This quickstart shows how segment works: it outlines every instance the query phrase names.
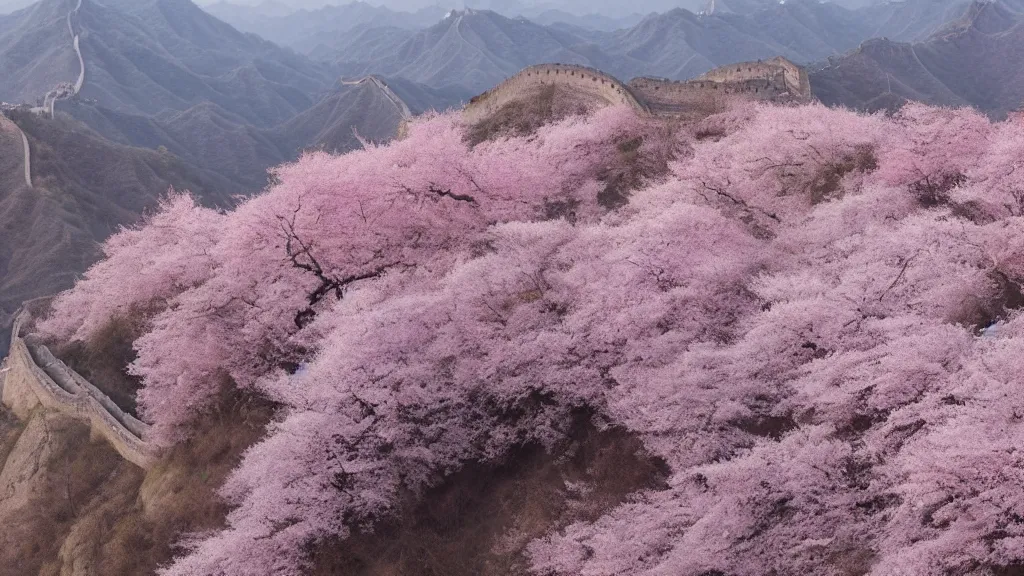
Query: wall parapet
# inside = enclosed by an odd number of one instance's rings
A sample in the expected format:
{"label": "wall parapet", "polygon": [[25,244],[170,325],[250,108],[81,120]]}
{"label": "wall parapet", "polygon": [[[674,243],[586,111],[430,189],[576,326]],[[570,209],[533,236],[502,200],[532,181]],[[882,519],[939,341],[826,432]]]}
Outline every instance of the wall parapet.
{"label": "wall parapet", "polygon": [[716,68],[692,80],[694,82],[709,81],[722,83],[739,82],[772,77],[781,73],[786,88],[793,98],[808,99],[812,97],[808,75],[806,69],[783,57],[779,56],[771,59],[736,63]]}
{"label": "wall parapet", "polygon": [[38,406],[57,411],[80,420],[88,422],[93,432],[103,437],[125,459],[144,469],[149,469],[159,456],[159,447],[145,440],[149,426],[123,411],[107,396],[83,377],[54,356],[46,346],[33,342],[31,337],[21,333],[32,317],[24,307],[14,319],[10,349],[0,371],[0,396],[4,405],[24,420]]}
{"label": "wall parapet", "polygon": [[627,85],[609,74],[590,67],[568,64],[541,64],[527,67],[489,91],[472,98],[464,110],[464,118],[469,122],[475,122],[495,112],[506,104],[515,100],[524,93],[535,88],[551,85],[568,86],[584,94],[604,101],[611,105],[627,105],[639,111],[647,111],[646,107]]}
{"label": "wall parapet", "polygon": [[694,79],[677,81],[660,78],[645,77],[635,78],[627,84],[602,71],[585,66],[562,64],[544,64],[527,67],[494,88],[470,100],[463,112],[464,119],[471,124],[491,115],[503,106],[520,98],[539,87],[555,85],[572,89],[575,93],[603,101],[610,105],[627,105],[639,111],[655,115],[675,116],[706,106],[708,101],[728,96],[770,101],[806,101],[812,99],[808,75],[804,68],[782,57],[777,57],[769,60],[737,63],[714,69]]}

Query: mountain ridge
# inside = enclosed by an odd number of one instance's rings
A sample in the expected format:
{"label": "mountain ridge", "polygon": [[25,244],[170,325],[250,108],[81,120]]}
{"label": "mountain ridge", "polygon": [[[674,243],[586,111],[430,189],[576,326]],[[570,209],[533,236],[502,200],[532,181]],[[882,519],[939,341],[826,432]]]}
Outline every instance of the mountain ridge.
{"label": "mountain ridge", "polygon": [[[1024,103],[1024,75],[1016,64],[1024,57],[1024,16],[997,2],[973,2],[962,17],[950,23],[919,42],[903,43],[885,39],[874,39],[864,42],[856,49],[838,58],[834,58],[811,72],[811,81],[817,97],[828,105],[841,105],[864,110],[891,109],[908,100],[947,106],[972,106],[1000,118]],[[990,54],[1001,54],[1000,58],[991,58]]]}

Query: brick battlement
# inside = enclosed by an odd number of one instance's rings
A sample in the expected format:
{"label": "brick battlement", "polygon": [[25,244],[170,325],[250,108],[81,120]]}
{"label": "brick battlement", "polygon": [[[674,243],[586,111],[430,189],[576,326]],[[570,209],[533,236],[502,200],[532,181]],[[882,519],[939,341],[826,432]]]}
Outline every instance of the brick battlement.
{"label": "brick battlement", "polygon": [[488,116],[510,102],[528,97],[540,88],[547,86],[565,87],[575,98],[603,105],[627,105],[639,111],[656,115],[679,115],[706,107],[708,103],[731,98],[742,98],[777,102],[786,101],[807,101],[812,99],[807,71],[783,57],[770,60],[738,63],[718,68],[692,80],[682,81],[643,77],[634,79],[627,84],[599,70],[582,66],[559,64],[544,64],[526,68],[493,89],[472,99],[464,111],[464,118],[472,123]]}
{"label": "brick battlement", "polygon": [[464,115],[468,122],[475,122],[493,113],[506,104],[527,96],[542,87],[553,85],[569,88],[578,97],[596,101],[609,105],[627,105],[636,109],[646,111],[646,106],[636,97],[628,86],[612,76],[595,69],[576,65],[554,64],[543,64],[526,68],[491,90],[473,98],[465,108]]}

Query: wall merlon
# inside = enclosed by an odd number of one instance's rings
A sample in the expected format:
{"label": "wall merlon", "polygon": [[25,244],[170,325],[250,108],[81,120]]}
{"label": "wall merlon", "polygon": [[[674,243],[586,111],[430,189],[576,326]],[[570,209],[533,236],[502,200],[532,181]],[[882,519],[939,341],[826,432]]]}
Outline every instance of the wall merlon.
{"label": "wall merlon", "polygon": [[599,70],[583,66],[563,64],[543,64],[525,68],[493,89],[473,98],[464,110],[464,116],[469,122],[474,122],[494,112],[506,104],[519,98],[538,88],[553,85],[571,88],[579,95],[603,102],[609,105],[626,105],[641,111],[646,111],[646,106],[636,97],[628,86],[612,76]]}
{"label": "wall merlon", "polygon": [[777,101],[808,100],[812,97],[806,70],[784,58],[778,57],[770,60],[738,63],[718,68],[692,80],[677,81],[660,78],[640,77],[625,84],[607,73],[589,67],[563,64],[544,64],[528,67],[491,90],[473,98],[464,110],[464,118],[470,122],[475,122],[493,113],[506,104],[526,96],[539,87],[554,85],[572,89],[575,93],[611,105],[628,105],[639,111],[656,115],[679,115],[698,102],[727,95],[735,95],[758,100]]}

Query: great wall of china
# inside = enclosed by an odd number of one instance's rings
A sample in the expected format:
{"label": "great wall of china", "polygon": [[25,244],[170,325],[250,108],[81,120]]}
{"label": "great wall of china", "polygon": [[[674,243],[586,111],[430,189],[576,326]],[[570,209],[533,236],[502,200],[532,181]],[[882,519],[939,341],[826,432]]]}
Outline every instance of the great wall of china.
{"label": "great wall of china", "polygon": [[630,88],[614,77],[597,69],[575,65],[559,64],[542,64],[526,68],[492,89],[470,100],[463,113],[467,121],[475,122],[492,114],[507,104],[528,95],[534,91],[545,86],[555,85],[571,89],[577,97],[610,105],[627,105],[639,110],[647,110],[646,106],[635,96]]}
{"label": "great wall of china", "polygon": [[[653,78],[636,78],[627,84],[602,71],[574,65],[548,64],[528,67],[488,92],[474,98],[465,108],[464,117],[471,122],[479,120],[515,100],[528,97],[538,89],[552,85],[568,88],[578,98],[602,105],[626,105],[645,113],[668,116],[684,115],[689,108],[705,104],[708,99],[739,97],[770,101],[806,101],[812,97],[805,69],[782,58],[770,60],[735,64],[713,70],[693,80],[675,81]],[[122,457],[144,469],[150,468],[159,456],[158,446],[146,440],[148,425],[126,413],[95,386],[54,356],[47,347],[27,333],[32,318],[30,301],[15,318],[9,353],[0,366],[0,400],[20,419],[26,419],[39,407],[57,411],[89,423],[93,433],[105,439]],[[412,117],[407,107],[380,79],[370,76],[349,83],[372,82],[399,110],[404,118]],[[26,145],[26,177],[31,187],[29,161]],[[85,65],[75,90],[80,89]]]}
{"label": "great wall of china", "polygon": [[150,469],[159,454],[159,449],[145,439],[149,426],[126,413],[96,387],[53,355],[47,347],[23,333],[32,319],[27,307],[23,307],[14,322],[9,353],[0,366],[0,397],[4,406],[20,419],[25,420],[39,407],[57,411],[90,424],[92,433],[104,438],[123,458],[144,469]]}
{"label": "great wall of china", "polygon": [[[77,0],[76,6],[67,14],[67,26],[72,39],[72,44],[79,60],[80,70],[79,76],[74,84],[64,83],[59,85],[44,96],[44,104],[40,107],[30,109],[37,114],[48,114],[52,120],[55,116],[55,105],[58,100],[66,99],[78,94],[85,83],[86,66],[80,45],[80,34],[76,34],[73,25],[73,17],[77,16],[81,9],[83,0]],[[31,172],[31,148],[28,138],[15,122],[7,120],[20,135],[23,144],[24,162],[24,176],[26,184],[29,188],[33,187]],[[5,128],[1,123],[0,129]],[[8,119],[4,118],[1,122]]]}
{"label": "great wall of china", "polygon": [[80,14],[83,0],[77,0],[76,6],[66,14],[67,26],[72,42],[72,46],[78,58],[80,69],[79,75],[74,83],[62,82],[44,96],[43,106],[32,108],[32,111],[38,114],[48,114],[52,120],[55,116],[55,107],[57,101],[70,98],[78,94],[84,85],[86,74],[86,64],[81,49],[80,34],[75,32],[73,21]]}
{"label": "great wall of china", "polygon": [[355,80],[341,80],[341,85],[360,85],[366,83],[370,83],[379,90],[384,97],[393,104],[401,116],[403,121],[407,121],[412,119],[414,115],[406,103],[389,87],[385,81],[378,77],[373,75],[369,75]]}
{"label": "great wall of china", "polygon": [[718,68],[692,80],[678,81],[645,77],[637,78],[625,83],[602,71],[582,66],[562,64],[542,64],[526,68],[491,90],[472,99],[464,110],[464,118],[471,123],[483,119],[509,103],[529,96],[545,86],[567,87],[578,99],[605,105],[626,105],[645,113],[668,116],[681,115],[710,101],[734,97],[770,101],[808,101],[812,96],[806,70],[784,58],[778,57],[770,60],[738,63]]}
{"label": "great wall of china", "polygon": [[2,113],[0,113],[0,133],[7,131],[13,132],[18,135],[21,143],[23,159],[23,171],[25,184],[30,188],[33,188],[31,173],[31,149],[29,141],[26,135],[16,123],[8,118]]}

